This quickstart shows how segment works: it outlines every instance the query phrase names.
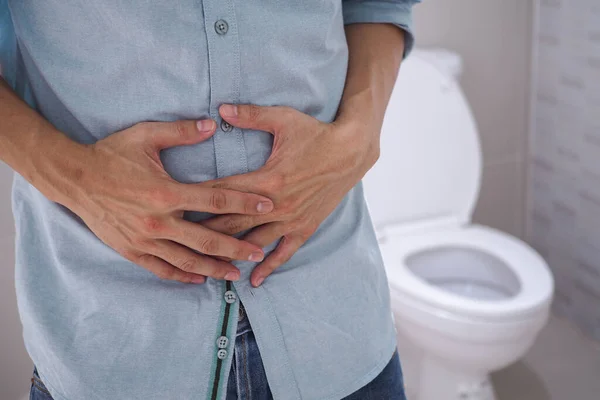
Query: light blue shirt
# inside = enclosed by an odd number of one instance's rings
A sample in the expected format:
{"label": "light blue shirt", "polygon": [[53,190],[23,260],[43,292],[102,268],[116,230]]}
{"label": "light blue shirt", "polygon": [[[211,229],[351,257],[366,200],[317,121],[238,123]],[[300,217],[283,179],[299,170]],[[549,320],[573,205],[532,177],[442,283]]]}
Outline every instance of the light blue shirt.
{"label": "light blue shirt", "polygon": [[[231,366],[240,299],[254,330],[273,397],[282,400],[309,399],[338,400],[363,387],[381,372],[395,350],[396,339],[385,270],[363,194],[362,183],[357,184],[292,259],[274,272],[261,287],[253,288],[248,279],[255,262],[235,262],[243,274],[238,282],[209,279],[202,286],[162,280],[126,259],[95,236],[71,210],[47,199],[21,176],[14,173],[12,204],[16,226],[16,287],[26,349],[55,400],[136,399],[223,399]],[[345,84],[348,56],[344,24],[363,22],[395,24],[407,32],[407,54],[412,47],[411,10],[414,0],[261,0],[95,1],[85,0],[0,0],[0,59],[7,82],[57,128],[77,142],[91,143],[142,121],[213,118],[219,122],[218,107],[225,102],[291,106],[326,123],[334,119]],[[174,179],[185,183],[198,182],[260,169],[271,153],[271,134],[235,128],[227,133],[220,128],[213,138],[198,144],[167,149],[160,154],[166,170]],[[223,335],[230,339],[219,359],[217,339]],[[192,222],[210,215],[186,211],[184,218]],[[265,249],[268,255],[275,243]]]}

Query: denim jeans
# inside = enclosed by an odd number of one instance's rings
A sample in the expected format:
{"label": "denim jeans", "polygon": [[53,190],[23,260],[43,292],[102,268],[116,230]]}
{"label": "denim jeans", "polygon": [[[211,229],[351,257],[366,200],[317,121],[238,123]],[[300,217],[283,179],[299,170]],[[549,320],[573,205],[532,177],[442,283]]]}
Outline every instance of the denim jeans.
{"label": "denim jeans", "polygon": [[[233,361],[228,381],[226,400],[274,400],[269,387],[257,344],[248,319],[245,314],[244,308],[240,305],[239,319]],[[365,386],[340,400],[406,400],[401,367],[397,349],[387,365],[377,377]],[[40,378],[35,367],[34,368],[29,400],[53,400]]]}

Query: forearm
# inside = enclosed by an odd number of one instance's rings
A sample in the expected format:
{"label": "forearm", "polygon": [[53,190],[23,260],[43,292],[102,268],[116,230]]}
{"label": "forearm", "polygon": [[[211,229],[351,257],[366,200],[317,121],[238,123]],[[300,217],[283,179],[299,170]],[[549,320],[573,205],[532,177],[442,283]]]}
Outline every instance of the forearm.
{"label": "forearm", "polygon": [[52,200],[65,204],[72,193],[72,183],[84,161],[84,146],[70,139],[19,98],[2,78],[0,78],[0,159],[22,176],[47,197]]}
{"label": "forearm", "polygon": [[341,124],[349,123],[361,125],[363,133],[373,135],[372,144],[379,146],[379,136],[386,108],[388,103],[397,77],[404,51],[404,32],[396,26],[391,24],[358,23],[346,25],[346,34],[349,50],[349,62],[346,83],[336,121]]}

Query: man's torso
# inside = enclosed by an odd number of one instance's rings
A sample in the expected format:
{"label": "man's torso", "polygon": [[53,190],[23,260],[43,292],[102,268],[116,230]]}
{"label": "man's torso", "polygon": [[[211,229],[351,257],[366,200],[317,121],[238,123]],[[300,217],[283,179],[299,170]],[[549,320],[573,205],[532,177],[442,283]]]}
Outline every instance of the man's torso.
{"label": "man's torso", "polygon": [[[340,0],[267,1],[185,0],[175,2],[54,0],[9,0],[18,41],[20,66],[26,73],[38,110],[60,130],[76,141],[89,144],[141,121],[165,121],[211,117],[220,122],[217,107],[224,102],[290,106],[326,122],[334,119],[344,86],[348,53],[344,32]],[[224,328],[227,337],[235,337],[238,300],[230,304],[224,300],[225,282],[211,279],[199,286],[163,281],[129,261],[100,241],[72,211],[48,200],[16,173],[12,199],[17,231],[17,292],[26,346],[55,400],[100,399],[179,399],[208,398],[215,383],[222,397],[232,354],[219,360],[217,342]],[[252,288],[248,279],[254,263],[237,262],[243,277],[230,288],[243,303],[254,330],[274,397],[284,399],[338,399],[365,385],[382,370],[395,347],[385,272],[359,183],[291,260],[273,273],[261,288]],[[235,129],[227,132],[220,128],[212,139],[199,144],[166,149],[161,155],[166,171],[175,179],[187,184],[259,169],[270,155],[272,137],[264,132]],[[186,212],[185,218],[195,222],[209,215]]]}

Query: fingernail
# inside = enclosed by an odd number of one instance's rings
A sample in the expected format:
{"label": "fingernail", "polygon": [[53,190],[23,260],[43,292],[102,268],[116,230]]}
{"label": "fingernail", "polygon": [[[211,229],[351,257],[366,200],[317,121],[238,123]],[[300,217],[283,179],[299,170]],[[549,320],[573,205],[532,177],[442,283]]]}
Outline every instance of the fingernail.
{"label": "fingernail", "polygon": [[260,286],[264,280],[264,277],[260,277],[256,279],[256,286]]}
{"label": "fingernail", "polygon": [[191,280],[191,282],[197,284],[201,284],[205,282],[205,278],[203,277],[192,277]]}
{"label": "fingernail", "polygon": [[249,260],[255,262],[259,262],[263,260],[263,253],[258,251],[255,251],[254,253],[253,251],[249,257]]}
{"label": "fingernail", "polygon": [[258,203],[257,207],[257,211],[261,213],[266,213],[272,211],[273,207],[273,203],[272,202],[262,201]]}
{"label": "fingernail", "polygon": [[238,272],[236,271],[231,271],[227,273],[224,278],[226,279],[224,280],[238,280],[239,278],[240,277]]}
{"label": "fingernail", "polygon": [[226,104],[221,106],[221,114],[226,117],[233,117],[237,116],[238,113],[237,106],[233,105]]}
{"label": "fingernail", "polygon": [[215,126],[215,122],[212,120],[199,120],[201,121],[197,121],[197,129],[201,132],[203,133],[211,131]]}

